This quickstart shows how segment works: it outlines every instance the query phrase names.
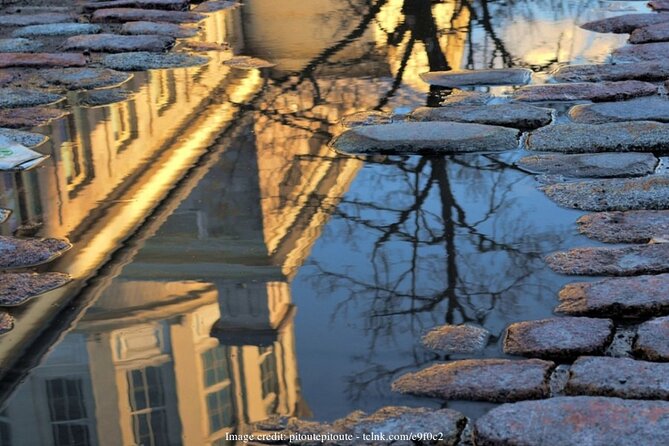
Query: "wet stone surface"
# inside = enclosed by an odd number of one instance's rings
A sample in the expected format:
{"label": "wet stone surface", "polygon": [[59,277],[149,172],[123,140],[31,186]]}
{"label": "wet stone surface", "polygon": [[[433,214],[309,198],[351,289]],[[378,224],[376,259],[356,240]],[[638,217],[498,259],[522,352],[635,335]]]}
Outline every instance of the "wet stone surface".
{"label": "wet stone surface", "polygon": [[613,82],[580,82],[557,84],[532,85],[519,88],[512,96],[514,100],[530,102],[551,101],[577,101],[582,100],[601,101],[622,100],[640,96],[654,95],[658,93],[658,87],[650,83],[634,80]]}
{"label": "wet stone surface", "polygon": [[89,12],[105,8],[140,8],[153,9],[176,10],[183,10],[187,8],[188,4],[188,0],[111,0],[109,1],[93,1],[82,4],[84,11]]}
{"label": "wet stone surface", "polygon": [[119,85],[127,81],[132,78],[132,74],[107,69],[91,68],[67,68],[65,69],[49,69],[40,71],[39,75],[49,86],[62,86],[70,90],[76,90],[102,88]]}
{"label": "wet stone surface", "polygon": [[22,38],[11,38],[7,39],[0,39],[0,53],[13,53],[32,52],[37,51],[44,46],[42,43],[38,41]]}
{"label": "wet stone surface", "polygon": [[634,245],[618,248],[599,247],[589,248],[577,248],[552,254],[547,257],[546,261],[551,268],[558,273],[574,275],[601,275],[628,276],[642,274],[656,274],[669,272],[669,243],[657,244]]}
{"label": "wet stone surface", "polygon": [[197,34],[198,30],[199,29],[176,24],[163,22],[155,22],[139,21],[126,23],[122,26],[121,31],[123,34],[138,35],[157,35],[168,36],[176,38],[180,38],[191,37]]}
{"label": "wet stone surface", "polygon": [[101,27],[97,25],[84,23],[61,23],[59,24],[33,25],[16,29],[12,34],[14,37],[32,37],[55,36],[70,36],[99,33],[101,31]]}
{"label": "wet stone surface", "polygon": [[566,177],[585,178],[630,177],[651,174],[658,162],[654,155],[642,153],[620,153],[612,154],[605,153],[601,154],[576,154],[572,155],[552,154],[533,155],[521,158],[517,163],[519,168],[535,173],[554,175],[562,175]]}
{"label": "wet stone surface", "polygon": [[0,53],[0,68],[17,67],[74,67],[86,65],[86,58],[81,54],[57,53]]}
{"label": "wet stone surface", "polygon": [[660,445],[669,443],[669,402],[630,400],[602,397],[578,396],[574,397],[560,397],[537,401],[529,401],[503,405],[492,410],[476,421],[474,429],[475,445],[480,446],[545,445],[576,446],[607,446]]}
{"label": "wet stone surface", "polygon": [[576,360],[570,369],[570,376],[565,389],[566,394],[573,395],[609,396],[630,399],[669,399],[669,364],[641,361],[628,358],[594,357],[581,357]]}
{"label": "wet stone surface", "polygon": [[611,320],[585,317],[560,317],[539,320],[519,322],[510,325],[507,329],[504,341],[504,352],[508,354],[544,358],[570,358],[586,354],[595,354],[603,352],[612,339],[613,333],[613,324]]}
{"label": "wet stone surface", "polygon": [[0,310],[0,335],[11,331],[14,327],[15,320],[13,316],[6,312]]}
{"label": "wet stone surface", "polygon": [[653,0],[647,3],[647,5],[652,9],[656,11],[669,11],[669,1],[665,0]]}
{"label": "wet stone surface", "polygon": [[422,337],[421,341],[424,347],[441,354],[471,353],[475,353],[484,349],[488,342],[490,335],[488,331],[482,328],[466,324],[464,325],[446,325],[435,328],[431,330]]}
{"label": "wet stone surface", "polygon": [[203,13],[212,12],[233,8],[240,6],[240,3],[234,1],[216,0],[209,0],[201,3],[193,9],[194,11]]}
{"label": "wet stone surface", "polygon": [[459,400],[505,402],[549,397],[549,381],[551,372],[556,365],[552,362],[535,359],[525,360],[491,359],[479,359],[477,360],[464,360],[434,365],[420,371],[402,376],[392,384],[393,391],[414,395],[432,397],[447,400]]}
{"label": "wet stone surface", "polygon": [[6,127],[12,129],[28,129],[34,127],[45,125],[56,119],[60,118],[70,113],[66,110],[55,108],[31,107],[26,108],[10,109],[0,109],[0,127]]}
{"label": "wet stone surface", "polygon": [[39,295],[62,286],[72,280],[68,274],[54,272],[46,273],[0,273],[0,306],[18,306]]}
{"label": "wet stone surface", "polygon": [[0,88],[0,108],[31,107],[31,106],[52,104],[64,99],[63,96],[56,94],[30,90],[17,88]]}
{"label": "wet stone surface", "polygon": [[577,282],[568,284],[560,290],[559,297],[560,303],[556,308],[556,312],[578,316],[583,315],[622,318],[636,318],[669,313],[669,274],[659,274],[605,279],[593,282]]}
{"label": "wet stone surface", "polygon": [[648,13],[635,13],[631,14],[626,14],[607,18],[586,23],[580,26],[587,30],[604,33],[630,33],[639,28],[665,22],[669,22],[669,15]]}
{"label": "wet stone surface", "polygon": [[[648,43],[629,45],[614,50],[611,54],[613,60],[617,63],[630,63],[642,61],[665,60],[669,57],[669,42],[656,42],[652,43]],[[664,15],[669,15],[669,14],[661,14]]]}
{"label": "wet stone surface", "polygon": [[420,76],[422,80],[431,85],[446,87],[453,87],[483,85],[526,85],[531,79],[532,71],[524,68],[506,68],[502,69],[461,70],[443,71],[423,73]]}
{"label": "wet stone surface", "polygon": [[669,62],[665,61],[646,61],[632,64],[625,63],[621,64],[610,64],[572,65],[561,67],[553,74],[553,78],[560,82],[591,82],[632,80],[655,81],[666,80],[669,76]]}
{"label": "wet stone surface", "polygon": [[418,121],[447,121],[473,123],[504,126],[522,129],[533,129],[547,125],[552,121],[552,109],[537,107],[526,104],[494,104],[482,106],[467,106],[423,107],[418,108],[410,115],[411,119]]}
{"label": "wet stone surface", "polygon": [[71,246],[68,241],[50,238],[42,239],[23,239],[12,237],[0,236],[0,268],[17,268],[33,266],[48,262],[61,255],[64,251],[68,250]]}
{"label": "wet stone surface", "polygon": [[165,11],[150,9],[128,8],[110,8],[96,10],[93,14],[91,20],[95,23],[118,23],[134,21],[152,21],[161,22],[182,23],[197,22],[204,19],[206,16],[197,13],[182,11]]}
{"label": "wet stone surface", "polygon": [[130,53],[121,53],[108,55],[103,58],[103,65],[109,68],[122,71],[140,71],[152,69],[170,68],[196,66],[205,64],[208,60],[206,57],[177,53],[128,52]]}
{"label": "wet stone surface", "polygon": [[503,127],[464,123],[444,122],[402,122],[397,123],[356,127],[346,131],[333,140],[332,146],[337,150],[346,153],[461,153],[465,153],[481,151],[502,151],[516,148],[518,144],[519,131]]}
{"label": "wet stone surface", "polygon": [[[653,361],[669,361],[669,317],[667,316],[653,319],[640,324],[637,330],[637,337],[634,344],[634,353],[643,358]],[[664,298],[669,300],[669,295],[667,292],[669,288],[665,283],[664,289],[658,289],[658,299]]]}
{"label": "wet stone surface", "polygon": [[582,234],[599,241],[610,243],[646,243],[655,238],[665,238],[669,236],[669,211],[653,211],[639,210],[641,211],[613,212],[605,212],[589,214],[581,217],[577,222],[579,230]]}
{"label": "wet stone surface", "polygon": [[444,106],[453,105],[486,105],[492,98],[492,94],[476,91],[470,91],[455,89],[439,103]]}
{"label": "wet stone surface", "polygon": [[77,105],[89,107],[101,106],[126,100],[132,96],[132,92],[129,91],[122,88],[116,88],[114,89],[109,89],[87,92],[82,95],[79,99]]}
{"label": "wet stone surface", "polygon": [[629,43],[635,43],[660,42],[669,40],[669,23],[666,22],[655,25],[653,25],[637,29],[630,34]]}
{"label": "wet stone surface", "polygon": [[669,124],[647,121],[629,121],[601,124],[586,124],[576,123],[562,124],[544,127],[533,131],[528,138],[527,145],[529,150],[570,153],[619,152],[647,152],[652,151],[669,152]]}
{"label": "wet stone surface", "polygon": [[197,41],[184,41],[180,43],[180,47],[184,48],[191,51],[201,52],[218,51],[216,52],[228,51],[231,49],[230,45],[226,43],[205,42]]}
{"label": "wet stone surface", "polygon": [[104,34],[76,36],[68,38],[63,45],[63,49],[73,51],[118,52],[139,51],[160,52],[169,49],[174,43],[174,38],[168,36],[150,35],[126,35]]}
{"label": "wet stone surface", "polygon": [[663,97],[657,96],[638,98],[626,101],[576,105],[569,112],[569,116],[571,120],[579,123],[598,124],[609,122],[622,121],[650,121],[669,122],[669,100]]}
{"label": "wet stone surface", "polygon": [[612,211],[669,209],[669,175],[654,175],[648,177],[624,179],[605,179],[548,185],[542,188],[550,199],[565,207],[591,211]]}
{"label": "wet stone surface", "polygon": [[4,128],[0,128],[0,137],[5,137],[12,141],[27,147],[33,147],[41,144],[48,140],[48,137],[38,133],[27,132],[13,129]]}
{"label": "wet stone surface", "polygon": [[246,56],[236,56],[223,62],[224,64],[235,68],[242,69],[250,69],[269,68],[275,66],[275,64],[271,62],[262,59]]}
{"label": "wet stone surface", "polygon": [[388,113],[377,111],[364,111],[353,113],[344,117],[339,124],[344,128],[349,128],[361,126],[371,125],[388,124],[393,122],[393,117]]}
{"label": "wet stone surface", "polygon": [[49,24],[69,22],[75,22],[75,17],[68,13],[44,12],[45,13],[25,14],[0,14],[0,23],[4,26],[21,26],[45,24]]}

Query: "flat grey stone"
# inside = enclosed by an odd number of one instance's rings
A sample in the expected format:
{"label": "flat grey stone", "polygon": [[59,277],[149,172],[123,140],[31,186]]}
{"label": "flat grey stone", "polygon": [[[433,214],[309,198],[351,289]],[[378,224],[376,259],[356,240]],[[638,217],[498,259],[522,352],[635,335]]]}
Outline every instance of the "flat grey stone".
{"label": "flat grey stone", "polygon": [[603,33],[630,33],[639,28],[669,21],[669,15],[649,13],[631,13],[607,18],[586,23],[580,26],[587,30]]}
{"label": "flat grey stone", "polygon": [[14,237],[0,236],[0,268],[23,268],[30,267],[49,262],[56,258],[72,247],[71,244],[65,240],[49,238],[41,239],[23,239]]}
{"label": "flat grey stone", "polygon": [[198,33],[198,29],[171,23],[161,22],[155,22],[140,21],[136,22],[130,22],[123,24],[120,33],[134,35],[160,35],[178,38],[192,37]]}
{"label": "flat grey stone", "polygon": [[103,88],[120,85],[132,78],[132,74],[108,69],[94,68],[66,68],[64,69],[49,69],[40,71],[39,75],[47,85],[54,86],[62,86],[70,90],[74,90]]}
{"label": "flat grey stone", "polygon": [[577,222],[579,230],[583,235],[596,240],[608,243],[646,243],[656,238],[665,238],[669,236],[669,210],[639,210],[622,212],[621,211],[593,213],[580,217]]}
{"label": "flat grey stone", "polygon": [[362,126],[349,129],[333,140],[332,145],[336,150],[346,153],[441,153],[465,153],[481,151],[485,152],[509,150],[517,147],[519,134],[518,130],[495,126],[476,124],[445,122],[402,122],[389,124]]}
{"label": "flat grey stone", "polygon": [[608,446],[659,445],[669,444],[669,403],[664,401],[649,401],[587,396],[559,397],[536,401],[528,401],[502,405],[493,409],[481,417],[475,422],[473,435],[476,446]]}
{"label": "flat grey stone", "polygon": [[23,26],[45,24],[63,23],[68,22],[75,22],[75,17],[68,13],[44,12],[45,13],[25,14],[0,14],[0,23],[4,26]]}
{"label": "flat grey stone", "polygon": [[174,43],[174,38],[168,36],[156,35],[127,35],[105,34],[97,34],[93,35],[85,35],[69,37],[63,44],[63,49],[70,51],[114,52],[118,53],[134,51],[139,51],[160,52],[169,49]]}
{"label": "flat grey stone", "polygon": [[581,123],[598,124],[609,122],[624,121],[650,121],[669,122],[669,100],[663,97],[657,96],[638,98],[627,101],[598,103],[594,104],[584,104],[573,106],[569,112],[570,120]]}
{"label": "flat grey stone", "polygon": [[86,59],[82,54],[60,53],[0,53],[0,68],[19,67],[30,67],[34,68],[51,67],[65,67],[86,66]]}
{"label": "flat grey stone", "polygon": [[363,112],[358,112],[345,116],[340,123],[343,128],[350,128],[360,126],[386,124],[393,122],[393,117],[388,113],[377,111],[361,111]]}
{"label": "flat grey stone", "polygon": [[512,324],[506,330],[503,349],[506,354],[546,358],[571,358],[581,355],[602,353],[613,338],[613,330],[614,326],[611,320],[585,317],[560,317],[546,319],[520,322]]}
{"label": "flat grey stone", "polygon": [[657,399],[664,400],[669,399],[669,364],[641,361],[628,358],[598,357],[581,357],[576,360],[570,369],[570,376],[565,389],[566,395],[585,395],[618,397],[628,399]]}
{"label": "flat grey stone", "polygon": [[152,69],[158,69],[195,66],[204,64],[208,62],[207,57],[189,55],[180,53],[162,53],[140,52],[131,52],[106,55],[102,61],[103,65],[109,68],[122,71],[142,71]]}
{"label": "flat grey stone", "polygon": [[669,272],[669,243],[651,244],[632,245],[619,248],[600,247],[586,248],[576,248],[565,251],[553,253],[546,258],[546,262],[550,268],[559,273],[573,275],[593,275],[630,276],[642,274],[656,274]]}
{"label": "flat grey stone", "polygon": [[49,139],[47,136],[37,133],[28,132],[12,129],[4,128],[0,128],[0,137],[4,137],[14,142],[30,148],[37,146],[45,142]]}
{"label": "flat grey stone", "polygon": [[630,36],[629,42],[635,44],[653,42],[663,42],[669,40],[669,23],[666,22],[645,27],[634,30]]}
{"label": "flat grey stone", "polygon": [[590,100],[595,102],[600,101],[622,100],[640,96],[648,96],[658,94],[658,89],[656,85],[645,82],[632,80],[613,82],[606,81],[600,82],[581,82],[554,84],[531,85],[520,88],[513,93],[513,100],[531,102],[548,101],[571,101]]}
{"label": "flat grey stone", "polygon": [[413,111],[409,118],[418,121],[447,121],[473,123],[504,126],[522,129],[533,129],[547,125],[551,122],[553,110],[525,104],[495,104],[480,106],[459,106],[455,105],[442,107],[420,107]]}
{"label": "flat grey stone", "polygon": [[0,88],[0,108],[30,107],[31,106],[51,104],[55,103],[64,99],[63,96],[56,94],[18,88]]}
{"label": "flat grey stone", "polygon": [[669,42],[654,42],[652,43],[648,43],[629,45],[614,50],[611,54],[613,61],[617,63],[632,63],[646,61],[651,61],[666,60],[669,56]]}
{"label": "flat grey stone", "polygon": [[669,62],[665,61],[644,61],[636,63],[604,64],[595,64],[573,65],[564,66],[560,68],[553,74],[553,78],[560,82],[591,82],[632,80],[653,81],[662,81],[669,78]]}
{"label": "flat grey stone", "polygon": [[21,305],[31,299],[51,290],[61,287],[70,281],[71,277],[67,274],[55,272],[49,272],[45,273],[0,273],[0,306],[4,307]]}
{"label": "flat grey stone", "polygon": [[431,397],[447,400],[457,400],[505,402],[549,397],[549,377],[556,364],[552,362],[535,359],[525,360],[491,359],[479,359],[477,360],[463,360],[433,365],[417,372],[404,375],[391,384],[393,391],[408,394]]}
{"label": "flat grey stone", "polygon": [[453,105],[485,105],[493,99],[491,94],[478,91],[469,91],[454,89],[439,103],[444,106]]}
{"label": "flat grey stone", "polygon": [[210,12],[214,12],[222,10],[235,8],[241,6],[241,4],[237,2],[233,1],[215,0],[211,0],[207,1],[204,1],[194,8],[194,11],[206,13]]}
{"label": "flat grey stone", "polygon": [[[664,316],[647,321],[639,325],[637,332],[637,337],[634,344],[634,353],[639,356],[652,361],[669,361],[669,316]],[[665,283],[664,289],[657,289],[658,299],[667,298],[667,294],[668,288]],[[668,375],[665,371],[664,375]]]}
{"label": "flat grey stone", "polygon": [[524,68],[504,68],[500,69],[462,70],[442,71],[422,73],[420,76],[423,81],[431,85],[446,87],[454,87],[484,85],[526,85],[531,79],[532,71]]}
{"label": "flat grey stone", "polygon": [[105,8],[136,8],[155,9],[172,10],[176,11],[186,9],[188,5],[188,0],[112,0],[108,1],[93,1],[85,3],[82,5],[85,12],[89,12]]}
{"label": "flat grey stone", "polygon": [[487,344],[490,334],[487,330],[471,325],[465,324],[463,325],[445,325],[432,329],[422,337],[421,342],[426,348],[436,352],[448,355],[458,353],[475,353],[483,350]]}
{"label": "flat grey stone", "polygon": [[0,52],[5,53],[27,53],[37,51],[44,46],[42,43],[38,41],[22,38],[11,38],[7,39],[0,39]]}
{"label": "flat grey stone", "polygon": [[95,23],[120,23],[134,21],[148,21],[161,22],[182,23],[197,22],[207,17],[205,15],[186,11],[166,11],[150,9],[128,8],[111,8],[96,10],[93,14],[91,20]]}
{"label": "flat grey stone", "polygon": [[655,11],[659,11],[663,12],[665,11],[669,11],[669,1],[665,0],[653,0],[647,3],[648,6]]}
{"label": "flat grey stone", "polygon": [[565,207],[593,211],[659,210],[669,209],[669,176],[663,175],[654,175],[642,178],[620,179],[604,179],[548,185],[543,187],[544,192],[554,201]]}
{"label": "flat grey stone", "polygon": [[658,274],[629,277],[609,278],[593,282],[578,282],[567,284],[559,293],[560,304],[556,307],[555,311],[561,313],[577,316],[585,315],[590,316],[600,316],[622,318],[636,318],[660,314],[667,314],[669,310],[669,274]]}
{"label": "flat grey stone", "polygon": [[275,66],[275,64],[271,62],[261,59],[248,56],[235,56],[223,62],[225,65],[240,69],[252,69],[269,68]]}
{"label": "flat grey stone", "polygon": [[102,106],[127,100],[132,96],[132,92],[129,91],[122,88],[115,88],[113,89],[106,89],[88,92],[82,95],[79,99],[78,105],[90,107]]}
{"label": "flat grey stone", "polygon": [[669,153],[669,124],[647,121],[630,121],[626,122],[603,123],[599,125],[576,123],[554,125],[541,128],[531,132],[527,141],[528,150],[551,152],[575,153],[616,152],[647,152],[651,151]]}
{"label": "flat grey stone", "polygon": [[653,173],[658,160],[654,155],[647,153],[601,153],[597,154],[575,154],[571,155],[557,154],[543,154],[524,157],[516,163],[518,167],[527,171],[538,174],[559,175],[575,178],[600,178],[641,176]]}
{"label": "flat grey stone", "polygon": [[13,37],[38,37],[61,36],[69,36],[100,33],[101,29],[99,25],[83,23],[61,23],[59,24],[55,24],[33,25],[19,28],[12,32]]}

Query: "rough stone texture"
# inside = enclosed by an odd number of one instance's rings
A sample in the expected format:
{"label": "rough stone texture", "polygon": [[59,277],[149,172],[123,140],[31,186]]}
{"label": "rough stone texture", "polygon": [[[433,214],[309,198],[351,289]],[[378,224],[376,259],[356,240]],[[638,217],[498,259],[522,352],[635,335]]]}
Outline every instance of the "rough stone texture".
{"label": "rough stone texture", "polygon": [[429,84],[444,87],[453,87],[483,85],[526,85],[531,79],[532,71],[524,68],[505,68],[501,69],[463,70],[442,71],[423,73],[420,76],[423,81]]}
{"label": "rough stone texture", "polygon": [[132,74],[117,71],[108,69],[92,68],[68,68],[64,69],[51,69],[39,71],[39,74],[46,84],[52,86],[62,86],[70,90],[74,90],[103,88],[120,85],[132,78]]}
{"label": "rough stone texture", "polygon": [[168,36],[156,35],[126,35],[104,34],[74,36],[67,39],[63,45],[63,49],[70,51],[120,52],[139,51],[159,52],[168,50],[174,43],[174,38]]}
{"label": "rough stone texture", "polygon": [[646,243],[655,238],[664,238],[669,237],[669,211],[639,210],[641,211],[613,212],[603,212],[590,214],[580,217],[577,223],[580,232],[588,237],[607,243]]}
{"label": "rough stone texture", "polygon": [[579,282],[567,284],[559,293],[560,304],[555,308],[556,312],[574,315],[603,316],[621,318],[636,318],[669,313],[669,274],[650,275],[605,279],[593,282]]}
{"label": "rough stone texture", "polygon": [[483,105],[489,102],[492,98],[492,94],[476,91],[469,91],[454,89],[450,94],[443,99],[440,103],[445,106],[450,105]]}
{"label": "rough stone texture", "polygon": [[193,11],[206,13],[209,12],[214,12],[226,9],[235,8],[241,6],[241,4],[233,1],[217,0],[210,0],[202,3],[195,7]]}
{"label": "rough stone texture", "polygon": [[39,295],[62,286],[72,279],[68,274],[54,272],[46,273],[0,273],[0,306],[18,306]]}
{"label": "rough stone texture", "polygon": [[387,124],[393,122],[392,116],[388,113],[377,111],[364,111],[358,112],[346,116],[341,120],[340,125],[344,128],[350,128],[360,126],[372,125]]}
{"label": "rough stone texture", "polygon": [[69,36],[100,33],[101,27],[98,25],[83,23],[61,23],[59,24],[33,25],[16,29],[12,34],[15,37],[32,37],[55,36]]}
{"label": "rough stone texture", "polygon": [[652,9],[656,11],[669,11],[669,1],[665,0],[653,0],[647,3],[647,5]]}
{"label": "rough stone texture", "polygon": [[598,124],[609,122],[622,121],[650,121],[669,122],[669,100],[663,97],[657,96],[638,98],[627,101],[615,102],[608,102],[593,104],[583,104],[574,106],[569,112],[570,120],[581,123]]}
{"label": "rough stone texture", "polygon": [[444,325],[431,330],[422,337],[421,342],[427,348],[436,352],[444,354],[465,353],[475,353],[484,349],[488,342],[490,334],[488,331],[482,328],[466,324],[464,325]]}
{"label": "rough stone texture", "polygon": [[516,148],[518,144],[519,131],[503,127],[476,124],[445,122],[402,122],[397,123],[356,127],[348,130],[341,134],[332,142],[332,146],[337,150],[347,153],[464,153],[480,151],[502,151]]}
{"label": "rough stone texture", "polygon": [[527,141],[527,146],[530,150],[554,152],[575,153],[614,152],[648,152],[652,151],[669,152],[669,124],[648,121],[630,121],[626,122],[605,123],[597,125],[576,123],[563,124],[544,127],[531,132]]}
{"label": "rough stone texture", "polygon": [[242,69],[252,69],[269,68],[275,66],[276,64],[262,59],[245,56],[236,56],[223,62],[224,64],[235,68]]}
{"label": "rough stone texture", "polygon": [[140,52],[131,52],[129,53],[121,53],[108,55],[103,58],[103,65],[109,68],[124,71],[140,71],[154,69],[184,67],[203,65],[209,61],[206,57],[189,55],[180,53],[162,53]]}
{"label": "rough stone texture", "polygon": [[669,244],[665,243],[658,244],[633,245],[620,248],[597,247],[591,248],[577,248],[552,254],[547,257],[546,261],[553,270],[559,273],[574,275],[601,275],[628,276],[640,274],[652,274],[669,272]]}
{"label": "rough stone texture", "polygon": [[432,397],[448,400],[460,400],[505,402],[549,397],[549,380],[551,372],[555,366],[554,362],[539,360],[478,359],[480,360],[464,360],[434,365],[420,371],[402,376],[392,384],[393,391],[415,395]]}
{"label": "rough stone texture", "polygon": [[86,58],[81,54],[55,53],[2,53],[0,56],[0,68],[17,67],[33,67],[37,68],[44,67],[73,67],[86,65]]}
{"label": "rough stone texture", "polygon": [[129,91],[122,88],[116,88],[114,89],[107,89],[96,91],[87,92],[79,98],[77,105],[91,107],[102,106],[118,102],[121,102],[128,99],[132,96],[132,92]]}
{"label": "rough stone texture", "polygon": [[669,57],[669,42],[656,42],[652,43],[629,45],[614,50],[611,54],[614,62],[619,63],[631,63],[635,62],[665,60]]}
{"label": "rough stone texture", "polygon": [[507,328],[504,340],[504,352],[508,354],[547,358],[570,358],[586,354],[595,354],[603,352],[612,339],[614,326],[611,320],[583,317],[559,317],[539,320],[519,322],[512,324]]}
{"label": "rough stone texture", "polygon": [[582,82],[554,84],[531,85],[520,88],[513,93],[514,100],[531,102],[546,101],[575,101],[582,100],[601,101],[629,99],[634,97],[654,95],[658,93],[658,87],[650,83],[634,80],[613,82]]}
{"label": "rough stone texture", "polygon": [[161,22],[180,23],[197,22],[204,19],[207,16],[197,13],[182,11],[165,11],[149,9],[129,8],[112,8],[108,9],[99,9],[94,12],[91,19],[95,23],[120,23],[132,21],[148,21]]}
{"label": "rough stone texture", "polygon": [[575,397],[560,397],[537,401],[527,401],[503,405],[493,409],[476,421],[474,428],[474,441],[477,446],[586,446],[611,446],[656,445],[669,444],[669,403],[662,401],[648,401],[601,397],[579,396]]}
{"label": "rough stone texture", "polygon": [[105,8],[141,8],[150,9],[177,10],[183,10],[187,8],[188,4],[188,0],[113,0],[109,1],[95,1],[82,4],[84,11],[89,12]]}
{"label": "rough stone texture", "polygon": [[645,27],[634,30],[630,36],[629,41],[631,43],[661,42],[669,40],[669,24],[667,22]]}
{"label": "rough stone texture", "polygon": [[628,358],[594,357],[581,357],[576,360],[570,370],[570,376],[565,389],[567,395],[585,395],[618,397],[629,399],[669,399],[669,364],[656,363],[636,360]]}
{"label": "rough stone texture", "polygon": [[22,38],[11,38],[7,39],[0,39],[0,53],[25,53],[34,52],[38,50],[43,47],[43,43],[33,40]]}
{"label": "rough stone texture", "polygon": [[68,13],[44,12],[45,13],[27,14],[0,14],[0,23],[4,26],[23,26],[45,24],[49,24],[70,22],[74,22],[75,20],[74,16]]}
{"label": "rough stone texture", "polygon": [[[643,323],[638,328],[637,333],[637,337],[634,344],[634,350],[635,354],[652,361],[669,361],[669,317],[666,316],[653,319]],[[665,283],[665,288],[657,290],[657,299],[669,299],[669,295],[667,291],[669,288]]]}
{"label": "rough stone texture", "polygon": [[0,88],[0,108],[30,107],[31,106],[51,104],[55,103],[64,99],[63,96],[56,94],[17,88]]}
{"label": "rough stone texture", "polygon": [[12,330],[14,327],[15,320],[14,319],[9,313],[4,312],[0,312],[0,335],[8,332]]}
{"label": "rough stone texture", "polygon": [[155,22],[139,21],[125,23],[121,29],[122,34],[139,35],[159,35],[179,38],[192,37],[198,33],[198,29],[196,28],[170,23],[162,22]]}
{"label": "rough stone texture", "polygon": [[669,62],[665,61],[646,61],[637,63],[577,65],[572,65],[561,67],[553,74],[553,78],[560,82],[591,82],[610,81],[633,80],[653,81],[666,80],[669,76]]}
{"label": "rough stone texture", "polygon": [[54,108],[34,107],[28,108],[12,109],[0,109],[0,127],[5,127],[13,129],[30,128],[45,125],[70,113],[66,110]]}
{"label": "rough stone texture", "polygon": [[71,244],[65,240],[49,238],[41,239],[23,239],[5,236],[0,236],[0,268],[21,268],[34,266],[48,262],[59,256],[70,248]]}
{"label": "rough stone texture", "polygon": [[524,104],[496,104],[481,106],[451,106],[432,108],[434,107],[421,107],[417,109],[410,115],[411,119],[418,121],[449,121],[495,125],[511,127],[522,129],[533,129],[547,125],[552,121],[552,110]]}
{"label": "rough stone texture", "polygon": [[652,154],[642,153],[617,153],[613,154],[605,153],[601,154],[576,154],[572,155],[552,154],[533,155],[522,158],[516,163],[520,168],[535,173],[558,175],[562,175],[566,177],[583,178],[597,178],[641,176],[653,173],[658,161]]}
{"label": "rough stone texture", "polygon": [[630,33],[639,28],[669,21],[669,15],[648,13],[635,13],[631,14],[626,14],[607,18],[586,23],[580,26],[587,30],[604,33],[622,33],[620,34]]}
{"label": "rough stone texture", "polygon": [[13,129],[4,128],[0,128],[0,138],[5,137],[12,141],[27,147],[31,148],[39,145],[45,142],[49,139],[48,137],[38,133],[27,132]]}

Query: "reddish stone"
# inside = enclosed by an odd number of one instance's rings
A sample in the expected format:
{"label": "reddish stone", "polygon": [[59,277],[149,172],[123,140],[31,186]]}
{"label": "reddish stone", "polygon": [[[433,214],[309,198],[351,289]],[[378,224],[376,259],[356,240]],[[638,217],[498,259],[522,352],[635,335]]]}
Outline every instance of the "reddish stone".
{"label": "reddish stone", "polygon": [[174,23],[196,22],[204,19],[206,16],[196,13],[181,11],[163,11],[147,9],[123,8],[114,8],[110,9],[101,9],[94,12],[92,18],[92,22],[103,23],[119,23],[131,21],[158,21]]}
{"label": "reddish stone", "polygon": [[86,65],[86,59],[82,54],[60,53],[2,53],[0,56],[0,68],[15,67],[77,67]]}
{"label": "reddish stone", "polygon": [[590,238],[607,243],[647,243],[655,238],[664,238],[669,237],[669,210],[638,210],[634,211],[619,211],[592,213],[581,217],[576,222],[580,233]]}
{"label": "reddish stone", "polygon": [[15,128],[30,128],[45,125],[52,121],[70,113],[61,109],[37,107],[28,107],[30,108],[10,109],[0,110],[0,127]]}
{"label": "reddish stone", "polygon": [[[643,323],[639,327],[637,331],[637,337],[634,344],[634,350],[635,354],[652,361],[669,361],[669,317],[664,317],[656,318]],[[667,296],[666,286],[665,289],[657,289],[658,295]]]}

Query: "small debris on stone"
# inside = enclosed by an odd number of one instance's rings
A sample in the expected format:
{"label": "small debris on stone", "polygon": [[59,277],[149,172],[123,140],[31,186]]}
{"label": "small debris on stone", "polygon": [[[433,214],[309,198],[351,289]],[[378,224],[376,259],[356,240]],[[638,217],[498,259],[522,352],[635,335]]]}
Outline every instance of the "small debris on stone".
{"label": "small debris on stone", "polygon": [[463,324],[465,325],[444,325],[431,330],[423,336],[421,342],[426,348],[442,354],[473,353],[479,352],[483,350],[487,344],[490,334],[487,330],[471,325]]}
{"label": "small debris on stone", "polygon": [[55,272],[50,272],[46,273],[0,273],[0,306],[9,307],[22,305],[29,300],[54,289],[61,287],[70,281],[71,277],[67,274]]}
{"label": "small debris on stone", "polygon": [[545,259],[547,263],[555,272],[572,275],[597,275],[630,276],[642,274],[656,274],[669,272],[669,244],[647,244],[643,245],[633,245],[620,248],[599,247],[587,248],[576,248],[552,254]]}

